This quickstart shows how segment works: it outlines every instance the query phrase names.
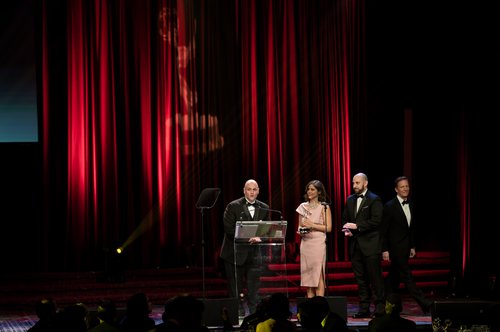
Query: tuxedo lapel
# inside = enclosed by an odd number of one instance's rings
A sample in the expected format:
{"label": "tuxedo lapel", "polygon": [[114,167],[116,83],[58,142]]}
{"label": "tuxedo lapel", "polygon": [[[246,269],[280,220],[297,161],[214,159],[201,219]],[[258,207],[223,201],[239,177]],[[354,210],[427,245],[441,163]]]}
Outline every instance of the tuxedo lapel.
{"label": "tuxedo lapel", "polygon": [[[402,205],[397,198],[395,198],[395,202],[396,208],[398,212],[399,218],[398,218],[403,225],[403,222],[405,226],[410,227],[408,223],[408,220],[404,211]],[[411,212],[411,205],[410,207],[410,214]]]}
{"label": "tuxedo lapel", "polygon": [[355,219],[359,213],[365,205],[367,205],[368,202],[367,201],[368,199],[366,195],[362,198],[362,199],[358,208],[356,208],[357,206],[357,199],[355,196],[354,201],[354,212]]}
{"label": "tuxedo lapel", "polygon": [[350,207],[352,212],[352,216],[355,218],[357,213],[356,209],[357,205],[356,196],[352,196],[354,197],[350,200],[350,205],[351,205]]}
{"label": "tuxedo lapel", "polygon": [[247,220],[253,220],[253,219],[248,208],[248,205],[246,204],[246,200],[243,199],[241,203],[243,209],[244,219]]}
{"label": "tuxedo lapel", "polygon": [[405,214],[402,206],[398,199],[396,197],[395,202],[395,206],[398,212],[397,212],[400,217],[399,219],[402,221],[405,221],[407,224],[406,220],[406,216]]}
{"label": "tuxedo lapel", "polygon": [[260,220],[264,219],[264,212],[258,203],[256,203],[255,206],[255,211],[253,220]]}
{"label": "tuxedo lapel", "polygon": [[359,206],[358,211],[358,213],[360,209],[365,205],[367,198],[365,197],[363,197],[361,201]]}

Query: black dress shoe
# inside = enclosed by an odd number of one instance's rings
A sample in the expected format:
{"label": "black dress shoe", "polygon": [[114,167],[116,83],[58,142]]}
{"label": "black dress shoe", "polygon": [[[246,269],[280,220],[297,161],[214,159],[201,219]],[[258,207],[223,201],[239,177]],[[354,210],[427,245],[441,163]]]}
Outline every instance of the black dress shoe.
{"label": "black dress shoe", "polygon": [[363,311],[353,314],[352,318],[356,319],[363,318],[371,318],[371,316],[370,312],[366,312]]}

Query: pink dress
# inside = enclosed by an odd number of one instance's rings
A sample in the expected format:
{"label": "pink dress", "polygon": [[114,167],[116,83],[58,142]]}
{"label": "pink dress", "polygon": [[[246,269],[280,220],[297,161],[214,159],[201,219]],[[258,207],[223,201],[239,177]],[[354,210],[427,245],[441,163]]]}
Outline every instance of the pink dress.
{"label": "pink dress", "polygon": [[[306,234],[301,235],[300,254],[301,284],[302,287],[318,287],[321,276],[321,272],[325,270],[325,263],[326,257],[325,253],[326,245],[326,236],[325,232],[317,231],[313,231]],[[323,206],[319,205],[312,209],[310,207],[308,202],[300,204],[296,211],[300,215],[299,226],[302,218],[307,218],[317,224],[324,226],[325,224],[325,220],[323,210]]]}

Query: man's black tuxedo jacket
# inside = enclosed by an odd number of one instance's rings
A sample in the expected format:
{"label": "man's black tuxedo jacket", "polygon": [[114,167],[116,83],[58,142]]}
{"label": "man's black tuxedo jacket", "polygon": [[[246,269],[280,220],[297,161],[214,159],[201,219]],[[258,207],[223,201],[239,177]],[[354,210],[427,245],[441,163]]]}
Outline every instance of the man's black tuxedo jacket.
{"label": "man's black tuxedo jacket", "polygon": [[[226,261],[233,263],[235,262],[234,249],[234,240],[236,225],[236,221],[241,220],[246,221],[253,220],[257,221],[262,220],[269,220],[269,216],[268,205],[258,200],[255,201],[255,211],[253,219],[248,209],[246,198],[242,197],[229,203],[225,209],[223,221],[224,227],[224,237],[220,257]],[[242,265],[245,261],[249,253],[252,254],[258,254],[259,251],[254,250],[257,246],[250,245],[246,246],[238,246],[238,254],[236,258],[236,265]]]}
{"label": "man's black tuxedo jacket", "polygon": [[364,256],[369,256],[381,253],[381,244],[380,227],[382,222],[383,206],[381,198],[377,195],[367,190],[356,214],[356,209],[357,199],[356,195],[352,195],[347,198],[346,204],[342,216],[343,224],[349,222],[356,223],[358,229],[352,232],[353,234],[349,241],[349,251],[352,257],[356,245],[358,246]]}
{"label": "man's black tuxedo jacket", "polygon": [[386,203],[384,207],[382,229],[382,234],[383,240],[382,251],[389,251],[390,256],[409,257],[410,249],[415,248],[414,223],[414,213],[413,202],[409,201],[409,204],[411,216],[411,222],[409,226],[401,204],[397,197],[396,197]]}

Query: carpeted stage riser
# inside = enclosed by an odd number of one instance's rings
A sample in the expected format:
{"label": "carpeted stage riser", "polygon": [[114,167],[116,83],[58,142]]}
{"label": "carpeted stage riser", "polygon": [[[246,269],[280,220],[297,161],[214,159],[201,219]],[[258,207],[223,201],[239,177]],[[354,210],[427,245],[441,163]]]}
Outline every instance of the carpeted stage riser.
{"label": "carpeted stage riser", "polygon": [[[131,295],[137,292],[145,292],[153,304],[162,305],[168,299],[179,294],[188,293],[198,298],[218,299],[227,297],[227,280],[221,272],[209,266],[205,270],[205,279],[206,293],[202,294],[202,269],[197,267],[183,268],[140,270],[125,270],[125,276],[119,282],[102,278],[102,272],[80,272],[5,274],[0,277],[0,308],[24,309],[31,309],[36,301],[44,297],[53,297],[61,307],[78,302],[84,303],[90,307],[97,305],[101,299],[111,299],[122,307]],[[450,277],[449,253],[420,252],[418,258],[411,260],[413,274],[418,286],[426,292],[435,294],[448,290]],[[265,296],[277,292],[285,292],[292,298],[304,296],[305,291],[300,285],[300,264],[290,263],[286,264],[269,264],[261,278],[260,295]],[[328,294],[343,296],[356,296],[357,288],[350,262],[329,262],[328,267]],[[387,273],[387,268],[384,264],[384,273]]]}

